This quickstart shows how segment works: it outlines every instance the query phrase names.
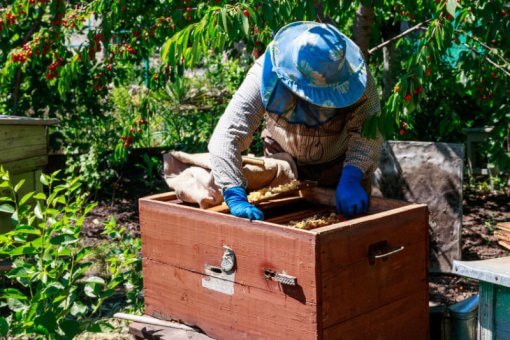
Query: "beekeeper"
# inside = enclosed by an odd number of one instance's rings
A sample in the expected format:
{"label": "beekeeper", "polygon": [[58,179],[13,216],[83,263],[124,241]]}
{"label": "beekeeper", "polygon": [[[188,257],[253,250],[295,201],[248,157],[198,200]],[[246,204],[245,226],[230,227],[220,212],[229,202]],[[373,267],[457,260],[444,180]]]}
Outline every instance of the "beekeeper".
{"label": "beekeeper", "polygon": [[222,191],[224,199],[233,215],[262,221],[264,215],[259,209],[247,201],[246,180],[242,172],[241,152],[247,149],[252,141],[252,137],[264,118],[265,127],[262,134],[266,156],[281,152],[290,153],[297,165],[299,179],[318,181],[319,185],[336,187],[336,205],[338,212],[350,217],[367,212],[370,193],[370,175],[375,170],[383,139],[378,132],[377,139],[364,138],[360,133],[366,118],[380,113],[380,102],[374,80],[370,73],[358,46],[331,24],[312,22],[295,22],[285,26],[279,30],[263,55],[254,63],[217,124],[208,146],[214,179]]}

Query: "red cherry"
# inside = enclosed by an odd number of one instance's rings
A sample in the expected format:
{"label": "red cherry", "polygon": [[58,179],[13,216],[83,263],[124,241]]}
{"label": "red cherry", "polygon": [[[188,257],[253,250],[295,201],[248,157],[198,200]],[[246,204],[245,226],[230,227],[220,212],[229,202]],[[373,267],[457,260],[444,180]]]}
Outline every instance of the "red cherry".
{"label": "red cherry", "polygon": [[244,10],[243,13],[243,14],[245,17],[249,17],[250,14],[248,10]]}
{"label": "red cherry", "polygon": [[412,98],[411,94],[407,93],[405,97],[405,101],[408,102],[412,99]]}

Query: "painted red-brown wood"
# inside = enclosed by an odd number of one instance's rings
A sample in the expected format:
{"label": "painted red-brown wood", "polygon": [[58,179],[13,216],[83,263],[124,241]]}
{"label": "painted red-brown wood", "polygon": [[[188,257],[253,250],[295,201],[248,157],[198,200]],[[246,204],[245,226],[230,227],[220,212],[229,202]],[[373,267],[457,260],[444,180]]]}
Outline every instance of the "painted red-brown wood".
{"label": "painted red-brown wood", "polygon": [[428,339],[429,315],[423,312],[423,305],[428,306],[428,297],[420,291],[367,313],[333,326],[329,327],[324,330],[324,339],[330,340],[393,340],[398,339],[405,340],[409,339],[411,340]]}
{"label": "painted red-brown wood", "polygon": [[204,275],[175,267],[151,260],[145,260],[143,268],[144,280],[144,296],[146,303],[146,314],[163,319],[178,319],[189,325],[195,325],[202,329],[209,336],[219,339],[266,339],[270,337],[277,339],[313,339],[318,337],[317,316],[317,305],[309,303],[304,303],[287,295],[282,290],[272,291],[239,284],[235,284],[235,292],[232,296],[223,294],[203,288],[201,283]]}
{"label": "painted red-brown wood", "polygon": [[[400,213],[382,216],[369,216],[362,222],[344,226],[342,232],[326,227],[323,232],[319,234],[319,245],[321,260],[322,297],[323,305],[322,312],[324,327],[328,327],[334,324],[377,308],[397,299],[410,295],[416,291],[427,292],[427,225],[424,221],[427,217],[426,207],[411,209],[404,207],[399,209]],[[380,259],[371,264],[369,260],[369,247],[382,241],[386,241],[390,249],[397,249],[403,246],[402,250],[384,259]],[[424,313],[429,306],[423,305]]]}
{"label": "painted red-brown wood", "polygon": [[144,201],[140,203],[140,218],[142,238],[142,250],[144,258],[153,259],[169,265],[204,274],[205,265],[220,266],[225,245],[234,250],[237,264],[235,281],[243,285],[272,290],[279,289],[278,284],[264,278],[264,269],[271,269],[276,272],[284,272],[298,278],[298,284],[303,291],[304,300],[311,302],[316,302],[315,256],[315,239],[312,233],[259,222],[253,222],[227,215],[158,202]]}
{"label": "painted red-brown wood", "polygon": [[[425,206],[381,199],[373,199],[369,215],[309,231],[299,230],[268,222],[251,222],[225,214],[201,210],[179,202],[173,194],[150,197],[140,200],[140,218],[143,246],[143,266],[146,313],[164,319],[178,319],[201,328],[209,335],[220,339],[257,338],[284,339],[355,339],[359,338],[390,339],[396,335],[417,335],[412,338],[427,339],[427,328],[421,323],[406,323],[408,319],[394,313],[400,309],[408,311],[412,318],[428,319],[427,262],[427,212]],[[224,246],[232,248],[236,255],[237,264],[235,275],[234,294],[228,295],[205,288],[202,283],[205,265],[219,266]],[[404,246],[402,251],[370,265],[368,259],[369,245],[386,240],[390,248]],[[266,279],[263,272],[266,268],[296,276],[299,286],[292,288]],[[272,221],[282,222],[305,211],[307,207],[293,210],[288,207],[279,207],[268,212]],[[320,196],[324,202],[330,202],[332,191],[323,191]],[[298,200],[292,200],[290,204],[299,204]]]}

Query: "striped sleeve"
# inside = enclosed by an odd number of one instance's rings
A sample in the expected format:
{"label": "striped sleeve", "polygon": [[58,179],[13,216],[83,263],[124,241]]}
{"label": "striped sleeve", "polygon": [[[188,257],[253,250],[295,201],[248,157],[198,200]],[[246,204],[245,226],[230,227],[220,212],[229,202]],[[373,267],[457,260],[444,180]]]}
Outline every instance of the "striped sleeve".
{"label": "striped sleeve", "polygon": [[261,61],[259,58],[248,72],[243,82],[232,98],[217,125],[209,142],[208,147],[212,168],[212,173],[216,183],[222,190],[234,186],[241,186],[246,187],[247,182],[241,170],[242,166],[241,152],[247,149],[250,145],[253,138],[253,134],[256,130],[261,122],[264,112],[260,93]]}
{"label": "striped sleeve", "polygon": [[365,104],[358,110],[354,113],[347,125],[348,141],[345,164],[353,165],[360,169],[365,173],[371,173],[377,168],[380,152],[383,140],[382,136],[378,130],[375,139],[362,137],[361,133],[364,122],[371,116],[380,114],[380,106],[379,97],[374,79],[369,72],[368,76],[366,92],[367,100]]}

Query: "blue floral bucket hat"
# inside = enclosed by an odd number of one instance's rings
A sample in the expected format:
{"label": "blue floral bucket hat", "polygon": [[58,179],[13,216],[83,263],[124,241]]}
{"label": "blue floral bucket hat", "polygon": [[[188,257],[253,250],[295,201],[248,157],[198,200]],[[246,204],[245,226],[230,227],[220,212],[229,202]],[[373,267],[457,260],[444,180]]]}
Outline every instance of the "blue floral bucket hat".
{"label": "blue floral bucket hat", "polygon": [[[263,60],[261,91],[262,103],[267,111],[278,115],[291,123],[304,123],[308,125],[317,125],[322,124],[333,117],[337,108],[345,108],[357,102],[362,96],[366,88],[367,76],[366,65],[361,51],[357,45],[332,25],[321,23],[304,21],[288,24],[279,30],[267,48]],[[308,103],[319,107],[315,117],[310,117],[310,108],[302,107]]]}

